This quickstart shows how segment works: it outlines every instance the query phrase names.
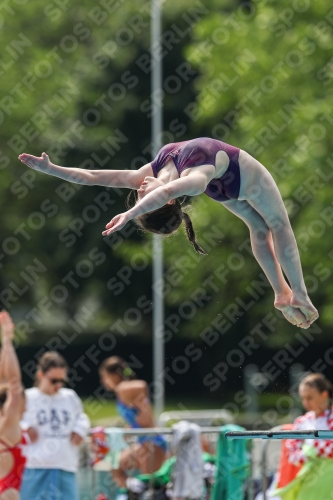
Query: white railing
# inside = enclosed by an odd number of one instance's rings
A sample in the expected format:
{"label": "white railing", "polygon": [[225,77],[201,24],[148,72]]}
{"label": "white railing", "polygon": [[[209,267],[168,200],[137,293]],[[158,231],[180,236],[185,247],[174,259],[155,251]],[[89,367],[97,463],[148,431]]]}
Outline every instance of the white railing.
{"label": "white railing", "polygon": [[[105,460],[100,461],[91,468],[88,467],[87,459],[89,455],[89,438],[82,449],[81,464],[79,472],[80,496],[80,500],[94,500],[102,493],[110,500],[115,500],[118,489],[111,476],[110,464]],[[168,445],[168,450],[169,456],[173,455],[171,447],[171,441],[173,432],[171,428],[156,428],[130,429],[126,428],[122,429],[122,434],[126,441],[130,445],[136,442],[138,437],[143,436],[148,436],[163,435]],[[220,429],[219,427],[200,427],[204,450],[213,455],[216,453],[216,445]],[[149,488],[145,499],[149,500],[154,498],[154,491],[151,484]],[[154,459],[154,446],[151,444],[151,452],[152,462]],[[134,470],[128,473],[135,474]],[[108,427],[104,430],[108,433]],[[147,442],[148,447],[151,443]]]}
{"label": "white railing", "polygon": [[[226,439],[248,439],[252,440],[250,460],[250,475],[248,485],[248,500],[253,500],[253,479],[261,478],[262,482],[263,498],[266,499],[266,479],[268,472],[275,472],[278,464],[280,451],[279,443],[283,439],[289,438],[308,439],[333,439],[333,431],[319,431],[315,430],[303,431],[285,431],[277,427],[267,431],[256,431],[230,432],[226,434]],[[81,493],[80,500],[96,500],[98,493],[106,493],[108,500],[114,500],[117,492],[117,488],[111,477],[110,470],[110,464],[105,461],[101,461],[92,468],[85,467],[80,470]],[[122,429],[122,433],[129,445],[137,441],[137,437],[146,436],[163,435],[168,444],[168,451],[172,456],[171,441],[173,432],[171,428],[160,427],[150,429],[146,428],[142,429]],[[216,444],[220,431],[220,427],[204,426],[200,428],[202,437],[207,451],[214,455],[216,452]],[[144,500],[149,500],[155,498],[152,486]],[[89,457],[88,442],[84,454],[86,458]],[[152,446],[151,451],[153,460],[154,447]]]}

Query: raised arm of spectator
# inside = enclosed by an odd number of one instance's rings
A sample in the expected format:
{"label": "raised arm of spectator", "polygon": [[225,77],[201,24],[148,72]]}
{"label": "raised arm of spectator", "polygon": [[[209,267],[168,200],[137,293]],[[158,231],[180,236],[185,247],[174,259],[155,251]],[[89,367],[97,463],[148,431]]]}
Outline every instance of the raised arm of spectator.
{"label": "raised arm of spectator", "polygon": [[13,345],[14,331],[14,325],[8,312],[4,311],[0,313],[0,321],[2,346],[0,362],[0,369],[1,375],[8,385],[6,400],[3,409],[2,420],[3,430],[6,429],[6,435],[8,438],[9,442],[16,443],[20,438],[20,433],[19,422],[21,417],[23,400],[23,390],[21,380],[21,371],[17,356]]}
{"label": "raised arm of spectator", "polygon": [[13,345],[14,331],[14,325],[10,316],[8,312],[2,311],[0,314],[1,340],[2,340],[2,349],[0,361],[0,368],[1,378],[7,381],[12,380],[16,380],[21,382],[21,372],[19,362]]}

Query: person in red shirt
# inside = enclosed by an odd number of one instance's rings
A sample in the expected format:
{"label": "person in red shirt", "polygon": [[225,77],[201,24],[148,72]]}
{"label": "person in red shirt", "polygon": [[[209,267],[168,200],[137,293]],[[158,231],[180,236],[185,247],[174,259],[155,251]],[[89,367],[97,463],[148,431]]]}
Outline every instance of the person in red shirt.
{"label": "person in red shirt", "polygon": [[0,379],[6,381],[0,385],[0,500],[19,500],[20,496],[19,493],[25,462],[25,457],[23,456],[21,446],[24,442],[20,426],[20,421],[24,411],[25,405],[25,399],[24,392],[21,381],[21,371],[13,344],[14,330],[14,325],[8,313],[4,311],[0,313],[0,320],[2,343],[2,347],[0,363]]}
{"label": "person in red shirt", "polygon": [[[272,492],[283,500],[322,500],[332,498],[333,452],[333,440],[319,439],[287,439],[286,444],[288,459],[291,464],[299,466],[300,470],[292,481],[285,485],[285,481],[280,481],[279,485],[285,486]],[[297,418],[294,423],[293,430],[333,430],[333,409],[332,405],[333,391],[332,385],[326,377],[319,373],[312,373],[302,380],[299,387],[299,392],[303,406],[307,411],[304,415]]]}
{"label": "person in red shirt", "polygon": [[[293,429],[298,430],[333,430],[333,409],[332,405],[333,391],[332,385],[326,377],[319,373],[312,373],[304,378],[301,382],[299,388],[299,393],[303,406],[307,411],[305,414],[297,418],[294,423]],[[333,440],[326,440],[322,439],[312,440],[291,439],[286,442],[288,453],[288,458],[289,462],[295,465],[303,465],[308,459],[308,454],[304,448],[304,443],[310,448],[317,457],[333,458]]]}

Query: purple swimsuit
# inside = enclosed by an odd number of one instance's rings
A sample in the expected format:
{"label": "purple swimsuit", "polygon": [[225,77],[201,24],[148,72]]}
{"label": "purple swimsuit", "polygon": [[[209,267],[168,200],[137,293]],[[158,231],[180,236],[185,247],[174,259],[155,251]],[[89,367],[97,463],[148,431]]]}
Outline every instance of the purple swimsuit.
{"label": "purple swimsuit", "polygon": [[215,139],[207,138],[198,138],[193,140],[167,144],[163,146],[155,158],[151,163],[154,175],[156,178],[158,173],[164,166],[168,159],[172,158],[178,172],[179,177],[185,169],[208,164],[215,166],[215,160],[217,152],[221,150],[227,154],[230,160],[228,168],[224,174],[219,178],[210,181],[204,193],[214,200],[219,202],[238,198],[240,189],[240,172],[238,158],[240,149]]}

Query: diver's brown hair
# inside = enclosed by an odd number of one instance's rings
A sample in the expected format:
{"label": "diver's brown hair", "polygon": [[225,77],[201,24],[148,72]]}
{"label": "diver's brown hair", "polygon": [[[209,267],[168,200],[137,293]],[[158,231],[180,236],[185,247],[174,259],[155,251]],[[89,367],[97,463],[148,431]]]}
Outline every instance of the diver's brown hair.
{"label": "diver's brown hair", "polygon": [[[195,233],[191,219],[187,213],[182,211],[181,205],[178,199],[175,199],[173,203],[164,205],[164,206],[158,209],[139,216],[134,219],[137,224],[143,229],[148,232],[164,235],[168,235],[175,232],[183,222],[184,224],[186,235],[188,239],[198,254],[207,255],[205,251],[197,242]],[[134,204],[131,200],[131,192],[127,199],[127,208],[131,208]],[[135,202],[137,201],[134,194]]]}

